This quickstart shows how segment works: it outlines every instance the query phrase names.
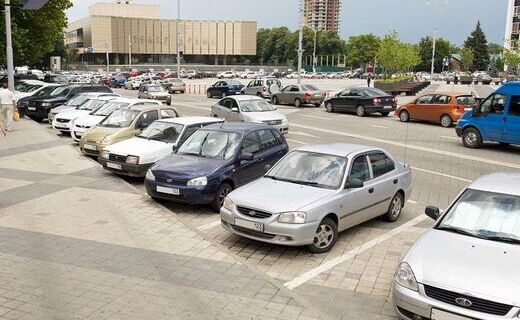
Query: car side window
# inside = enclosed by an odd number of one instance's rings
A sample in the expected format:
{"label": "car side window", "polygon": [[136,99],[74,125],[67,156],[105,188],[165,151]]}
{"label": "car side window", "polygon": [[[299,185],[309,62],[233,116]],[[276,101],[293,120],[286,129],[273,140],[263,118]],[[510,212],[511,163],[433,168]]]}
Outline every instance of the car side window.
{"label": "car side window", "polygon": [[299,92],[299,88],[298,87],[293,85],[293,87],[292,85],[290,91],[293,92]]}
{"label": "car side window", "polygon": [[349,94],[349,96],[354,96],[358,97],[363,95],[361,91],[357,90],[351,90]]}
{"label": "car side window", "polygon": [[147,127],[153,122],[158,119],[158,111],[156,110],[152,110],[154,111],[149,111],[142,114],[139,119],[137,123],[137,128],[143,129]]}
{"label": "car side window", "polygon": [[426,95],[421,97],[416,100],[416,104],[427,104],[431,103],[433,96],[431,95]]}
{"label": "car side window", "polygon": [[249,88],[254,86],[254,81],[250,81],[247,86]]}
{"label": "car side window", "polygon": [[520,96],[511,96],[511,100],[509,109],[508,114],[514,116],[519,116],[520,118]]}
{"label": "car side window", "polygon": [[370,172],[368,164],[366,157],[366,155],[362,155],[357,157],[352,161],[352,164],[350,172],[348,178],[349,180],[358,179],[364,182],[370,180]]}
{"label": "car side window", "polygon": [[231,99],[227,98],[225,99],[220,100],[218,104],[221,106],[226,108],[229,109],[231,108],[229,103]]}
{"label": "car side window", "polygon": [[480,110],[482,114],[501,114],[503,113],[507,96],[500,94],[493,94],[484,101],[480,106]]}
{"label": "car side window", "polygon": [[439,95],[435,96],[432,102],[432,103],[437,104],[446,104],[450,103],[451,98],[448,96],[442,95]]}
{"label": "car side window", "polygon": [[185,141],[194,133],[198,130],[199,130],[201,126],[199,125],[195,125],[187,128],[186,129],[180,141],[179,140],[179,145],[183,143]]}
{"label": "car side window", "polygon": [[236,100],[232,99],[228,99],[230,100],[230,109],[235,108],[239,109],[239,106]]}
{"label": "car side window", "polygon": [[341,92],[340,95],[342,97],[346,97],[350,95],[350,90],[345,90]]}
{"label": "car side window", "polygon": [[283,88],[282,91],[282,92],[286,92],[290,91],[291,87],[292,86],[287,86]]}
{"label": "car side window", "polygon": [[[391,161],[384,153],[372,153],[374,154],[369,154],[369,157],[371,165],[374,178],[376,178],[385,174],[389,172],[389,167],[390,163],[386,160]],[[394,169],[396,167],[395,166],[392,160],[391,164]]]}
{"label": "car side window", "polygon": [[260,140],[260,146],[261,150],[265,150],[274,147],[279,144],[278,143],[277,139],[274,135],[271,130],[259,130],[258,133]]}
{"label": "car side window", "polygon": [[177,113],[172,109],[162,109],[160,110],[161,116],[161,118],[165,119],[168,118],[173,118],[177,117]]}
{"label": "car side window", "polygon": [[247,135],[242,142],[241,151],[242,154],[248,153],[253,154],[259,151],[260,147],[258,141],[258,137],[256,132],[252,132]]}

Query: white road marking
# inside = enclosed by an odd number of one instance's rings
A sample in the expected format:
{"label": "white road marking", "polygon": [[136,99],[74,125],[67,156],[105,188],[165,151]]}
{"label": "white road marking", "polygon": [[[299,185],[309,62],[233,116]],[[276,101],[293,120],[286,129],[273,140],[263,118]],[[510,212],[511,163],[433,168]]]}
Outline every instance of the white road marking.
{"label": "white road marking", "polygon": [[172,106],[177,106],[193,108],[199,109],[207,111],[210,111],[211,107],[210,106],[206,107],[194,106],[194,105],[179,103],[172,102]]}
{"label": "white road marking", "polygon": [[387,126],[377,125],[370,125],[371,127],[376,128],[388,129],[388,127]]}
{"label": "white road marking", "polygon": [[198,227],[199,230],[204,231],[215,227],[221,225],[221,223],[220,219],[217,221],[215,221],[202,226]]}
{"label": "white road marking", "polygon": [[407,144],[383,139],[345,132],[341,132],[333,130],[317,128],[312,126],[297,124],[291,121],[291,127],[295,127],[326,133],[333,134],[355,138],[368,141],[382,143],[410,149],[415,150],[448,156],[456,158],[480,162],[499,166],[512,168],[516,169],[520,169],[520,164],[512,163],[489,159],[473,156],[435,149],[414,145]]}
{"label": "white road marking", "polygon": [[470,183],[474,181],[467,179],[451,175],[438,172],[425,169],[423,169],[415,167],[410,167],[414,170],[441,176],[444,177]]}
{"label": "white road marking", "polygon": [[284,283],[284,286],[291,290],[296,288],[305,283],[324,272],[325,272],[350,259],[354,258],[358,255],[382,242],[383,242],[419,223],[426,219],[426,215],[421,215],[415,218],[392,230],[388,231],[377,237],[357,247],[338,257],[331,259],[308,271],[296,277],[292,280]]}
{"label": "white road marking", "polygon": [[418,202],[413,200],[407,200],[408,203],[414,204],[418,204]]}
{"label": "white road marking", "polygon": [[293,139],[287,138],[286,137],[286,141],[293,142],[299,144],[308,144],[305,142]]}
{"label": "white road marking", "polygon": [[300,114],[300,116],[304,117],[317,119],[324,120],[330,120],[332,119],[324,117],[316,116],[308,115]]}
{"label": "white road marking", "polygon": [[449,136],[440,135],[439,137],[445,139],[457,140],[457,141],[461,139],[462,138],[457,137]]}
{"label": "white road marking", "polygon": [[315,138],[319,138],[321,137],[312,134],[300,131],[291,131],[290,134],[292,135],[296,135]]}

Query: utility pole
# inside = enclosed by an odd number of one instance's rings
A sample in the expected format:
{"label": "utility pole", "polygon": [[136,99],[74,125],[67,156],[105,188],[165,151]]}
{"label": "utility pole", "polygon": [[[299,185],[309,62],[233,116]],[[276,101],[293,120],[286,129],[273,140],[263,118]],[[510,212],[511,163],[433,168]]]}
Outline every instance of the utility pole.
{"label": "utility pole", "polygon": [[314,38],[313,55],[313,63],[312,61],[313,69],[313,73],[316,74],[316,55],[317,37],[317,29],[315,25],[314,27]]}
{"label": "utility pole", "polygon": [[109,54],[108,43],[108,39],[107,37],[105,42],[106,46],[106,73],[108,77],[109,73],[109,67],[110,69],[109,60]]}
{"label": "utility pole", "polygon": [[431,80],[433,80],[434,70],[435,64],[435,60],[436,42],[437,32],[438,31],[434,30],[433,37],[432,55],[431,66]]}
{"label": "utility pole", "polygon": [[180,51],[180,43],[179,45],[180,37],[180,16],[181,18],[180,11],[180,0],[177,0],[177,13],[176,32],[177,55],[177,78],[180,79],[180,68],[181,70],[180,63],[180,58],[181,60]]}
{"label": "utility pole", "polygon": [[131,35],[129,35],[129,71],[132,71],[132,46]]}
{"label": "utility pole", "polygon": [[300,23],[299,38],[298,51],[297,49],[298,55],[298,73],[297,82],[299,86],[301,83],[302,63],[303,51],[304,53],[303,46],[303,26],[304,4],[304,0],[300,0],[300,9],[299,7],[300,13]]}
{"label": "utility pole", "polygon": [[10,0],[5,0],[5,14],[6,36],[6,55],[7,61],[8,81],[9,91],[10,89],[13,93],[15,89],[14,86],[14,69],[13,54],[12,41],[11,18],[11,12],[10,14],[11,7]]}

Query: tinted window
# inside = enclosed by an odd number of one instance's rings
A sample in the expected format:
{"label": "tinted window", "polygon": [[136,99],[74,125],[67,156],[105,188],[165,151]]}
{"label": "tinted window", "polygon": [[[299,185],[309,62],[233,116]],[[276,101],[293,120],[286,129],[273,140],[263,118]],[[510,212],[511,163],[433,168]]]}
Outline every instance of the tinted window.
{"label": "tinted window", "polygon": [[351,171],[349,175],[350,180],[354,179],[358,179],[364,182],[370,180],[370,174],[367,160],[365,155],[361,156],[357,156],[352,163],[352,166]]}
{"label": "tinted window", "polygon": [[231,99],[229,98],[225,99],[224,99],[219,102],[219,105],[224,107],[228,109],[231,109],[232,105]]}
{"label": "tinted window", "polygon": [[312,85],[303,85],[301,86],[303,90],[310,91],[319,91],[319,90],[316,86]]}
{"label": "tinted window", "polygon": [[436,95],[432,101],[432,103],[439,104],[448,104],[450,102],[451,98],[449,96],[441,95]]}
{"label": "tinted window", "polygon": [[371,161],[372,170],[374,177],[375,178],[376,178],[385,174],[389,171],[388,164],[387,160],[391,160],[383,153],[375,153],[369,155],[370,163]]}
{"label": "tinted window", "polygon": [[456,98],[456,100],[458,105],[472,105],[476,104],[474,97],[470,96],[460,96]]}
{"label": "tinted window", "polygon": [[157,110],[153,110],[155,111],[150,111],[143,114],[141,116],[138,120],[137,125],[135,125],[139,128],[144,128],[148,127],[151,123],[158,119],[158,114]]}
{"label": "tinted window", "polygon": [[274,135],[271,130],[261,130],[257,133],[259,134],[260,142],[260,146],[262,150],[268,149],[278,145],[278,141],[276,137]]}
{"label": "tinted window", "polygon": [[257,138],[257,134],[258,133],[254,132],[247,135],[242,142],[241,152],[244,153],[249,153],[254,154],[254,153],[259,151],[260,149]]}
{"label": "tinted window", "polygon": [[375,88],[367,88],[363,91],[369,96],[387,96],[389,95],[385,92],[379,89]]}
{"label": "tinted window", "polygon": [[494,94],[486,99],[480,106],[481,113],[483,114],[487,114],[491,113],[496,114],[501,114],[504,110],[505,103],[507,96],[499,94]]}
{"label": "tinted window", "polygon": [[349,96],[361,96],[363,95],[362,92],[363,91],[352,89],[354,90],[350,90]]}
{"label": "tinted window", "polygon": [[509,111],[509,115],[518,116],[520,116],[520,96],[512,96],[511,99]]}
{"label": "tinted window", "polygon": [[161,111],[160,109],[161,116],[163,119],[166,118],[173,118],[177,117],[177,115],[175,111],[171,109],[162,109]]}
{"label": "tinted window", "polygon": [[433,97],[434,96],[428,95],[424,96],[423,96],[417,99],[416,104],[426,104],[430,103]]}

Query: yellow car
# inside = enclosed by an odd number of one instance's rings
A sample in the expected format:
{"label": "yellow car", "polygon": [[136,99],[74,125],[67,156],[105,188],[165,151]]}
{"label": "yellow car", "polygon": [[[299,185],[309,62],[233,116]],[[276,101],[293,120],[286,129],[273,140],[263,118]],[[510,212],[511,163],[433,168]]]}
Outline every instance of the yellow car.
{"label": "yellow car", "polygon": [[134,136],[156,120],[161,119],[179,117],[178,112],[172,107],[164,105],[150,104],[138,105],[123,109],[118,109],[114,111],[96,126],[88,130],[81,138],[79,144],[80,149],[84,154],[97,157],[104,147],[116,143]]}

